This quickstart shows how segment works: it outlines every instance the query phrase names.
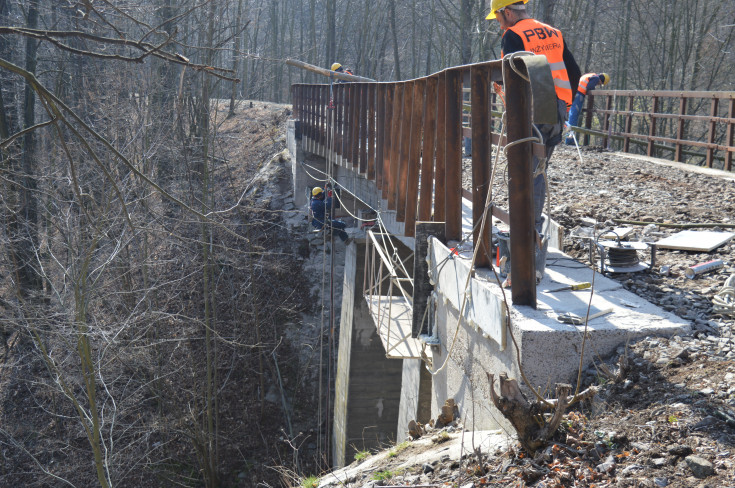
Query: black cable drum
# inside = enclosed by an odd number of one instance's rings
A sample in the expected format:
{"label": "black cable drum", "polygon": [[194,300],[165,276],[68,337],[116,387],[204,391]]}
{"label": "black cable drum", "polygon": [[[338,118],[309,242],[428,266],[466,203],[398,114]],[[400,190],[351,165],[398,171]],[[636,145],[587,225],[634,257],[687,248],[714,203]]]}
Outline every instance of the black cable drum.
{"label": "black cable drum", "polygon": [[640,260],[636,249],[621,247],[609,247],[607,250],[607,259],[610,267],[631,267],[639,264]]}

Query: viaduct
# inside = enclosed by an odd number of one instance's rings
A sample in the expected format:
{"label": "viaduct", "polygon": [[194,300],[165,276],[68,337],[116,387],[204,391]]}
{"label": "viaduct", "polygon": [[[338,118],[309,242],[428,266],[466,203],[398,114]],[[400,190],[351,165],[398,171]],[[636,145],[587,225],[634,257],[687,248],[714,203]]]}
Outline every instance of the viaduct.
{"label": "viaduct", "polygon": [[[292,86],[294,117],[289,123],[288,143],[292,159],[294,196],[298,205],[307,205],[310,188],[327,183],[341,187],[341,202],[365,229],[346,250],[331,433],[331,454],[334,467],[350,463],[356,451],[406,437],[410,420],[427,423],[450,397],[456,401],[468,429],[512,428],[492,405],[486,373],[527,379],[526,387],[549,389],[557,382],[574,382],[580,360],[583,328],[557,321],[559,313],[613,310],[589,322],[588,341],[595,345],[584,350],[584,365],[596,354],[608,355],[627,340],[646,335],[671,335],[691,325],[623,289],[619,283],[576,263],[559,251],[561,229],[551,224],[549,260],[571,266],[552,266],[538,285],[535,276],[531,154],[543,154],[543,147],[532,133],[531,125],[555,118],[555,99],[549,66],[542,56],[518,56],[496,61],[451,68],[427,77],[408,81],[379,83],[363,82]],[[508,222],[511,289],[500,286],[494,240],[493,215]],[[492,192],[497,147],[504,148],[508,163],[508,213],[494,202]],[[595,290],[548,292],[559,285],[593,281]],[[501,114],[493,110],[493,83],[502,81],[505,91]],[[471,167],[462,169],[463,139],[472,138]],[[462,190],[462,172],[471,174],[471,191]]]}

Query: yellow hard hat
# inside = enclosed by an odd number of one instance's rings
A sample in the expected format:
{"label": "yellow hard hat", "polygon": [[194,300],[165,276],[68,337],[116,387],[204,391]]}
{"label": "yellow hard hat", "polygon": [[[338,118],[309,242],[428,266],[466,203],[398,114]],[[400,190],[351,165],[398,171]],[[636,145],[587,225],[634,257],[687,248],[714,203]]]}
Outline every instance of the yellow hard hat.
{"label": "yellow hard hat", "polygon": [[312,196],[317,196],[323,193],[323,189],[320,187],[314,187],[312,190]]}
{"label": "yellow hard hat", "polygon": [[[510,5],[518,2],[520,0],[492,0],[490,13],[486,17],[487,20],[495,19],[497,11]],[[524,5],[530,0],[523,0]]]}
{"label": "yellow hard hat", "polygon": [[606,73],[602,73],[599,75],[601,79],[603,85],[606,85],[610,80],[610,76]]}
{"label": "yellow hard hat", "polygon": [[342,67],[343,66],[339,63],[336,62],[332,64],[330,69],[333,71],[337,71],[338,69]]}

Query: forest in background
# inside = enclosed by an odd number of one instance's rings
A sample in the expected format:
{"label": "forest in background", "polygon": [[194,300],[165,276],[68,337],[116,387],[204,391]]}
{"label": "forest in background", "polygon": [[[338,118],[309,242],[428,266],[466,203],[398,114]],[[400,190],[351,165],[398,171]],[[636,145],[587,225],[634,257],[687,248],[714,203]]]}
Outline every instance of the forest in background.
{"label": "forest in background", "polygon": [[[291,257],[271,250],[276,216],[261,205],[257,190],[244,197],[241,183],[280,147],[277,135],[252,142],[252,160],[233,166],[224,127],[227,111],[212,111],[213,99],[227,100],[233,113],[240,99],[288,103],[291,83],[324,81],[312,74],[286,65],[284,59],[294,58],[325,67],[338,60],[359,75],[382,81],[415,78],[456,65],[498,58],[500,37],[498,23],[484,20],[490,1],[448,0],[113,1],[0,0],[0,241],[0,307],[2,331],[2,409],[0,479],[5,486],[64,486],[228,486],[234,471],[255,480],[267,476],[263,459],[279,460],[291,470],[305,467],[261,432],[236,439],[233,426],[268,424],[283,414],[266,410],[263,396],[278,381],[278,361],[298,365],[279,339],[283,324],[297,319],[310,299],[299,288],[289,292],[262,283],[287,282],[297,271]],[[615,89],[733,90],[735,3],[710,0],[606,1],[531,0],[532,15],[561,28],[583,71],[608,71]],[[297,379],[288,394],[312,400],[303,371],[290,371]],[[277,122],[264,119],[265,134]]]}

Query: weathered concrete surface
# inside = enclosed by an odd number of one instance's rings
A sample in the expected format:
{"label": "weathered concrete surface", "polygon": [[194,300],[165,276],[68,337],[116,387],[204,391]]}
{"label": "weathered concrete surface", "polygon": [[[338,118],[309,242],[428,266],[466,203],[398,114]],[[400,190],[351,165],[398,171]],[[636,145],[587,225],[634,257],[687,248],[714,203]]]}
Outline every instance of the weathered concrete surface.
{"label": "weathered concrete surface", "polygon": [[[582,346],[583,328],[558,322],[556,314],[571,311],[584,315],[590,299],[593,309],[613,308],[613,313],[591,320],[582,364],[586,364],[596,355],[607,355],[627,340],[650,335],[672,335],[690,327],[689,323],[627,291],[618,283],[599,274],[594,275],[594,291],[547,293],[543,291],[576,282],[593,281],[592,271],[556,250],[550,250],[547,266],[547,275],[538,287],[538,308],[509,306],[510,335],[497,334],[506,320],[503,293],[491,271],[481,269],[471,281],[468,294],[463,291],[470,260],[460,256],[447,260],[449,249],[435,238],[432,242],[431,269],[443,299],[438,301],[436,313],[441,346],[432,348],[434,378],[432,404],[432,412],[436,413],[447,398],[454,398],[459,405],[469,428],[484,429],[509,426],[492,405],[486,373],[497,374],[507,372],[509,376],[520,379],[522,369],[531,386],[545,390],[558,382],[572,382],[576,379]],[[466,297],[470,298],[464,304],[463,321],[457,321]],[[513,343],[518,344],[520,358]]]}
{"label": "weathered concrete surface", "polygon": [[342,311],[340,326],[337,375],[335,388],[333,462],[334,466],[342,466],[352,461],[355,453],[359,451],[374,449],[395,440],[401,391],[402,361],[386,358],[384,349],[362,294],[364,252],[365,245],[353,243],[346,249]]}
{"label": "weathered concrete surface", "polygon": [[428,423],[431,418],[431,402],[432,378],[425,365],[421,359],[403,359],[402,387],[399,410],[396,441],[401,442],[407,439],[408,425],[411,419],[423,424]]}

